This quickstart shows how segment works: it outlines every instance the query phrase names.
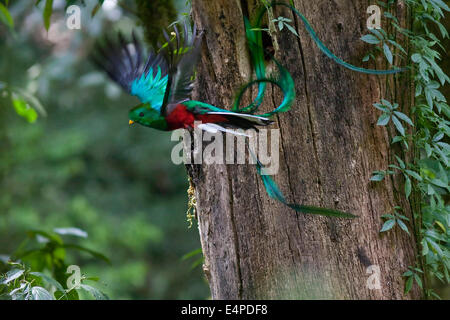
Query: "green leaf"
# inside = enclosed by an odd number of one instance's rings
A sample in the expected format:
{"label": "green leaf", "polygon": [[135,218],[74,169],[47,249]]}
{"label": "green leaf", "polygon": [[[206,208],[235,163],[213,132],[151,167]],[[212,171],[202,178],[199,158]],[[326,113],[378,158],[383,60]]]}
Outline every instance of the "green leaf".
{"label": "green leaf", "polygon": [[202,250],[203,249],[199,248],[197,249],[196,249],[182,256],[184,257],[181,258],[182,262],[184,260],[186,260],[196,255],[201,254],[202,254]]}
{"label": "green leaf", "polygon": [[388,109],[383,105],[379,103],[374,103],[373,106],[378,109],[384,112],[388,111]]}
{"label": "green leaf", "polygon": [[442,8],[443,9],[447,11],[450,11],[450,8],[441,0],[429,0],[432,2],[436,4]]}
{"label": "green leaf", "polygon": [[419,286],[421,288],[423,288],[421,279],[419,275],[415,273],[414,276],[414,278],[416,282]]}
{"label": "green leaf", "polygon": [[431,183],[435,185],[443,188],[447,188],[448,186],[448,184],[444,182],[439,179],[433,179],[432,178]]}
{"label": "green leaf", "polygon": [[444,154],[440,148],[436,147],[433,149],[435,150],[437,154],[438,153],[441,158],[442,161],[444,162],[445,166],[448,166],[448,159],[446,155],[447,154]]}
{"label": "green leaf", "polygon": [[388,101],[384,99],[381,99],[381,102],[385,105],[391,110],[393,109],[393,108],[392,104]]}
{"label": "green leaf", "polygon": [[407,199],[408,199],[411,193],[411,187],[412,189],[411,182],[410,178],[406,176],[405,179],[406,179],[405,182],[405,195]]}
{"label": "green leaf", "polygon": [[411,170],[406,169],[405,172],[409,174],[411,176],[415,178],[416,180],[421,181],[423,180],[421,176],[417,173]]}
{"label": "green leaf", "polygon": [[387,11],[385,11],[384,14],[385,17],[391,19],[392,19],[396,22],[398,23],[398,19],[389,12]]}
{"label": "green leaf", "polygon": [[5,278],[1,283],[2,284],[7,284],[12,281],[13,281],[21,276],[24,272],[24,270],[23,269],[19,269],[15,268],[17,269],[13,269],[7,272]]}
{"label": "green leaf", "polygon": [[375,36],[371,34],[367,34],[367,35],[362,36],[360,39],[367,43],[372,44],[376,44],[380,43],[380,40]]}
{"label": "green leaf", "polygon": [[280,31],[282,31],[284,27],[284,23],[282,21],[278,21],[278,27]]}
{"label": "green leaf", "polygon": [[32,287],[31,292],[33,300],[54,300],[52,295],[45,289],[39,286],[34,286],[36,287]]}
{"label": "green leaf", "polygon": [[12,300],[23,300],[24,298],[24,296],[29,289],[29,287],[28,289],[29,283],[25,282],[21,282],[19,287],[17,287],[8,293],[11,296]]}
{"label": "green leaf", "polygon": [[399,158],[396,154],[395,157],[401,168],[401,169],[405,169],[406,167],[406,166],[403,160]]}
{"label": "green leaf", "polygon": [[406,281],[405,286],[405,294],[406,294],[411,290],[413,282],[413,277],[409,277]]}
{"label": "green leaf", "polygon": [[[381,39],[385,39],[384,38],[383,34],[378,30],[376,29],[369,29],[369,31],[373,33],[374,35],[375,33],[375,36],[381,40]],[[381,28],[380,30],[382,30]]]}
{"label": "green leaf", "polygon": [[92,281],[97,282],[101,279],[98,277],[94,277],[96,276],[92,277],[86,277],[85,280],[89,280]]}
{"label": "green leaf", "polygon": [[447,154],[449,154],[450,152],[450,144],[443,142],[437,142],[437,146],[438,145],[443,148],[443,151]]}
{"label": "green leaf", "polygon": [[405,136],[405,130],[403,126],[396,116],[393,115],[392,118],[392,120],[398,132],[403,136]]}
{"label": "green leaf", "polygon": [[407,54],[407,53],[403,47],[398,43],[392,40],[386,40],[390,43],[396,47],[405,54]]}
{"label": "green leaf", "polygon": [[427,143],[425,145],[425,150],[428,158],[429,157],[432,155],[432,150],[431,146]]}
{"label": "green leaf", "polygon": [[30,272],[30,274],[43,279],[44,280],[49,284],[53,286],[58,290],[60,291],[64,291],[64,289],[62,285],[57,281],[49,276],[43,273],[39,272]]}
{"label": "green leaf", "polygon": [[381,126],[385,126],[389,122],[390,118],[391,117],[389,113],[383,113],[379,118],[377,122],[377,125]]}
{"label": "green leaf", "polygon": [[431,238],[427,237],[426,239],[428,243],[435,252],[436,250],[436,254],[437,252],[441,257],[445,255],[444,254],[442,250],[438,244],[433,240]]}
{"label": "green leaf", "polygon": [[400,136],[395,136],[392,140],[392,144],[402,141],[404,141],[404,137]]}
{"label": "green leaf", "polygon": [[377,174],[373,175],[370,179],[370,181],[382,181],[384,179],[384,175],[382,174]]}
{"label": "green leaf", "polygon": [[96,258],[104,261],[110,264],[110,260],[104,255],[103,254],[93,250],[83,247],[79,245],[73,244],[65,244],[61,246],[65,248],[75,249],[77,250],[86,252],[90,254]]}
{"label": "green leaf", "polygon": [[442,223],[438,221],[435,221],[436,225],[438,225],[445,234],[447,232],[446,229]]}
{"label": "green leaf", "polygon": [[435,298],[439,300],[443,300],[442,299],[436,292],[432,291],[432,289],[428,290],[429,294]]}
{"label": "green leaf", "polygon": [[62,239],[57,234],[53,234],[40,230],[30,230],[26,232],[29,237],[35,237],[38,235],[43,237],[49,240],[58,244],[58,245],[62,245],[63,243]]}
{"label": "green leaf", "polygon": [[201,257],[196,260],[191,264],[190,269],[191,270],[195,269],[198,265],[199,266],[204,263],[204,258],[203,256]]}
{"label": "green leaf", "polygon": [[297,32],[290,24],[286,23],[285,25],[288,29],[292,33],[298,37],[299,37],[298,33]]}
{"label": "green leaf", "polygon": [[29,106],[25,101],[13,95],[13,101],[12,99],[13,105],[15,110],[18,115],[24,118],[29,122],[31,123],[35,122],[37,118],[37,114],[35,110],[30,107]]}
{"label": "green leaf", "polygon": [[409,231],[405,223],[399,219],[398,218],[397,222],[400,228],[410,235]]}
{"label": "green leaf", "polygon": [[385,232],[391,229],[392,229],[396,222],[394,221],[396,220],[391,219],[389,220],[387,220],[383,225],[382,230],[381,228],[380,232]]}
{"label": "green leaf", "polygon": [[413,272],[410,270],[408,270],[401,275],[404,277],[409,277],[413,275]]}
{"label": "green leaf", "polygon": [[7,7],[1,3],[0,4],[0,21],[1,21],[6,24],[6,25],[12,29],[14,26],[14,22],[12,17]]}
{"label": "green leaf", "polygon": [[439,132],[435,134],[432,140],[433,142],[437,142],[441,140],[444,136],[444,133],[443,132]]}
{"label": "green leaf", "polygon": [[386,57],[390,65],[391,64],[392,66],[393,62],[393,56],[391,51],[389,47],[386,43],[383,43],[383,50]]}
{"label": "green leaf", "polygon": [[411,60],[416,63],[420,63],[418,62],[422,61],[422,56],[420,54],[416,53],[411,56]]}
{"label": "green leaf", "polygon": [[422,245],[422,255],[424,256],[428,254],[429,250],[426,240],[427,239],[422,239],[421,243]]}
{"label": "green leaf", "polygon": [[50,22],[53,10],[53,0],[46,0],[46,1],[43,14],[44,24],[46,30],[48,31],[50,26]]}
{"label": "green leaf", "polygon": [[91,18],[93,18],[97,13],[100,8],[101,8],[102,4],[103,3],[97,3],[91,12]]}
{"label": "green leaf", "polygon": [[59,234],[62,235],[70,235],[85,238],[89,237],[88,236],[87,232],[80,229],[78,228],[70,227],[68,228],[56,228],[55,227],[54,232]]}
{"label": "green leaf", "polygon": [[99,290],[91,286],[85,284],[81,284],[80,287],[84,290],[91,294],[96,300],[109,300],[108,296]]}
{"label": "green leaf", "polygon": [[432,195],[435,194],[435,190],[434,189],[431,185],[432,184],[428,184],[427,187],[427,193],[428,195]]}
{"label": "green leaf", "polygon": [[46,112],[44,108],[37,98],[25,90],[22,89],[17,87],[10,87],[10,90],[25,100],[36,110],[43,116],[46,116]]}
{"label": "green leaf", "polygon": [[412,121],[408,116],[403,113],[398,111],[394,111],[394,114],[399,118],[406,122],[412,126],[414,126],[413,122]]}

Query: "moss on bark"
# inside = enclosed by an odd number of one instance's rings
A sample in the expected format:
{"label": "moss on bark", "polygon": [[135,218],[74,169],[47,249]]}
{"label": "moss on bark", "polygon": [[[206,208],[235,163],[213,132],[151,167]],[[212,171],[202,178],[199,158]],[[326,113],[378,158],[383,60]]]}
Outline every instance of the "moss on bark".
{"label": "moss on bark", "polygon": [[137,16],[144,28],[146,40],[152,45],[155,46],[158,41],[162,42],[163,41],[161,29],[166,27],[177,19],[177,13],[172,0],[135,0],[137,11]]}

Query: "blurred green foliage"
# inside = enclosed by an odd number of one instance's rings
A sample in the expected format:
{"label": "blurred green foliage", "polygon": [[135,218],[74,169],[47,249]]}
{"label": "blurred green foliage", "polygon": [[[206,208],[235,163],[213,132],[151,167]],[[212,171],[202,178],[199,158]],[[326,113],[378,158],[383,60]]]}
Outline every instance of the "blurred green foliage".
{"label": "blurred green foliage", "polygon": [[109,299],[102,291],[85,282],[97,282],[99,277],[89,277],[81,272],[80,266],[74,265],[68,265],[66,261],[67,251],[72,250],[88,253],[94,257],[109,263],[109,259],[97,252],[73,242],[66,242],[62,236],[69,237],[87,238],[87,233],[77,228],[56,228],[51,232],[32,230],[28,231],[25,239],[11,256],[0,255],[0,300],[73,300],[86,299],[86,296],[101,300]]}
{"label": "blurred green foliage", "polygon": [[146,37],[151,44],[156,47],[158,40],[162,43],[166,42],[165,41],[161,34],[161,30],[159,26],[167,26],[176,20],[177,14],[174,6],[172,1],[162,0],[154,0],[150,1],[144,0],[136,0],[137,9],[136,13],[141,23],[145,30]]}
{"label": "blurred green foliage", "polygon": [[100,252],[110,259],[110,265],[83,252],[67,251],[67,263],[79,265],[83,273],[100,277],[97,287],[114,299],[204,299],[210,295],[200,268],[190,269],[191,261],[181,258],[200,246],[196,228],[188,229],[185,215],[187,200],[186,191],[188,184],[185,169],[172,163],[170,157],[171,148],[170,135],[138,126],[128,127],[128,109],[139,102],[124,94],[89,63],[87,55],[94,41],[108,31],[120,29],[127,33],[136,25],[136,17],[113,5],[105,6],[91,19],[94,2],[82,8],[82,30],[70,30],[65,26],[64,1],[54,1],[50,29],[46,32],[42,18],[43,2],[36,8],[31,1],[18,0],[10,3],[8,8],[14,21],[14,29],[5,24],[0,24],[0,81],[39,98],[48,114],[31,123],[15,114],[27,109],[26,102],[13,103],[7,92],[0,95],[0,186],[3,191],[0,195],[0,254],[9,255],[17,249],[27,230],[34,229],[50,231],[55,228],[76,227],[85,230],[90,236],[83,241],[86,247]]}

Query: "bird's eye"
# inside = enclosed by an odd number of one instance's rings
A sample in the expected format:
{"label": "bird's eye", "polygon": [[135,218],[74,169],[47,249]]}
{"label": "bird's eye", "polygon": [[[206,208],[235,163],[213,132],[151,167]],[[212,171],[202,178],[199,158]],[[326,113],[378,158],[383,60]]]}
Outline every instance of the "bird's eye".
{"label": "bird's eye", "polygon": [[143,117],[144,115],[143,111],[142,113],[141,111],[139,114],[140,117]]}

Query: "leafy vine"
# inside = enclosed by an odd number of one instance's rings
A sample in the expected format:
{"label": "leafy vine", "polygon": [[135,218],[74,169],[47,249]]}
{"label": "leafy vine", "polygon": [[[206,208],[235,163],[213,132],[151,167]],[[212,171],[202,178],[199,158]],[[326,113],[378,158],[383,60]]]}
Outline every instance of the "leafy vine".
{"label": "leafy vine", "polygon": [[[416,226],[416,236],[419,240],[421,249],[418,255],[416,266],[410,266],[404,274],[405,280],[405,293],[409,292],[415,282],[425,293],[427,297],[440,298],[429,286],[423,286],[422,273],[426,283],[434,277],[445,283],[450,283],[449,271],[450,267],[449,260],[450,207],[445,203],[450,191],[449,182],[449,163],[450,145],[446,142],[450,136],[449,123],[448,119],[450,112],[446,99],[440,90],[445,83],[450,83],[450,79],[437,63],[441,56],[439,49],[443,49],[440,38],[445,38],[449,36],[447,31],[440,21],[450,9],[442,0],[406,0],[412,19],[412,30],[400,28],[398,21],[389,11],[398,1],[390,0],[386,2],[377,2],[386,9],[385,16],[397,32],[407,38],[411,47],[410,57],[415,91],[415,101],[409,117],[398,110],[399,104],[383,100],[373,106],[382,112],[376,125],[386,126],[391,120],[395,128],[397,135],[392,138],[392,144],[401,143],[405,151],[412,147],[415,155],[408,161],[402,160],[399,155],[395,155],[396,164],[390,164],[388,170],[374,171],[371,181],[380,181],[389,175],[401,174],[404,179],[404,195],[408,199],[413,191],[418,195],[420,204],[412,207]],[[406,53],[402,46],[396,42],[394,37],[383,30],[372,29],[371,33],[361,37],[363,41],[376,45],[362,60],[367,61],[378,52],[383,52],[386,59],[392,64],[393,54],[387,44],[392,44],[403,57]],[[404,222],[407,218],[400,214],[401,207],[395,206],[394,212],[382,216],[386,219],[380,232],[386,232],[396,225],[409,234],[407,227]],[[411,135],[405,128],[405,123],[412,128]],[[440,35],[435,34],[433,24],[439,31]]]}
{"label": "leafy vine", "polygon": [[[388,176],[402,174],[404,181],[404,196],[411,202],[417,201],[417,205],[412,205],[415,225],[415,234],[420,243],[420,252],[415,266],[409,266],[403,275],[405,279],[405,295],[410,291],[414,283],[424,290],[426,297],[440,298],[428,285],[424,285],[422,278],[427,279],[435,278],[448,284],[450,280],[449,272],[450,266],[449,260],[450,208],[446,203],[450,191],[449,180],[449,163],[450,145],[446,142],[450,136],[449,118],[450,110],[445,97],[440,90],[445,83],[450,83],[450,79],[437,62],[441,56],[438,50],[443,49],[440,38],[449,37],[448,32],[440,21],[450,9],[442,0],[389,0],[376,2],[385,9],[383,16],[389,23],[389,30],[379,29],[369,29],[370,33],[360,39],[375,46],[363,57],[363,62],[367,62],[371,59],[376,60],[378,55],[382,54],[389,64],[394,64],[394,59],[406,59],[410,60],[415,92],[415,101],[408,115],[401,111],[410,107],[383,99],[373,106],[382,112],[376,124],[384,127],[392,122],[394,131],[388,130],[389,138],[393,147],[395,163],[390,164],[387,169],[374,171],[370,181],[381,181]],[[409,235],[408,223],[410,219],[402,214],[403,208],[395,205],[392,212],[381,216],[385,221],[380,232],[386,232],[397,226]],[[402,28],[399,21],[393,14],[393,8],[401,2],[407,4],[413,24],[411,29]],[[298,36],[294,29],[288,27],[290,20],[284,17],[272,17],[268,25],[277,25],[280,32],[285,27]],[[409,53],[398,41],[399,36],[405,38],[409,45]],[[403,151],[413,150],[413,158],[405,160]],[[434,34],[433,25],[439,30],[439,35]],[[263,5],[267,5],[267,0],[261,0]],[[400,149],[394,145],[400,143]]]}

